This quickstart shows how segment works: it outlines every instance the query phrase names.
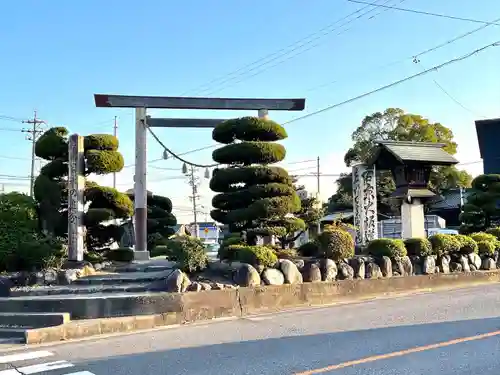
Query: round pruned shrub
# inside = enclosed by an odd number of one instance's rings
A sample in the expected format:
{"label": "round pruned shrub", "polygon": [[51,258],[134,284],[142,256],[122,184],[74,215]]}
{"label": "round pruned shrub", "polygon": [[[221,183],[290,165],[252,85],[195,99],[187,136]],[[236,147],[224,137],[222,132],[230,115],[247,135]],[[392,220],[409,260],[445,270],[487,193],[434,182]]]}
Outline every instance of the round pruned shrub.
{"label": "round pruned shrub", "polygon": [[411,238],[404,240],[404,242],[408,256],[427,256],[432,254],[432,246],[430,242],[427,238]]}
{"label": "round pruned shrub", "polygon": [[340,229],[324,230],[318,237],[319,249],[319,254],[324,257],[337,261],[353,257],[355,252],[353,237],[347,231]]}
{"label": "round pruned shrub", "polygon": [[219,247],[218,254],[218,258],[221,260],[231,261],[235,260],[234,257],[234,253],[235,253],[234,249],[231,249],[231,246],[236,245],[240,245],[244,243],[241,237],[241,233],[230,233],[226,235],[222,242],[221,246]]}
{"label": "round pruned shrub", "polygon": [[319,243],[316,241],[310,241],[308,242],[303,244],[298,248],[298,252],[301,256],[308,257],[314,257],[319,255],[320,250]]}
{"label": "round pruned shrub", "polygon": [[404,241],[400,239],[382,238],[380,239],[375,239],[369,242],[366,249],[367,253],[379,258],[385,256],[392,258],[398,258],[406,256],[407,252]]}
{"label": "round pruned shrub", "polygon": [[455,235],[455,237],[459,244],[459,249],[458,251],[463,254],[478,253],[478,246],[475,240],[473,239],[469,236],[465,235],[462,235],[458,234],[460,235]]}
{"label": "round pruned shrub", "polygon": [[494,254],[496,249],[495,244],[490,241],[478,241],[477,244],[479,254],[484,255],[492,255]]}
{"label": "round pruned shrub", "polygon": [[459,251],[460,247],[460,243],[457,239],[455,235],[445,234],[441,233],[437,233],[429,237],[429,241],[431,242],[432,246],[433,254],[440,256],[447,254],[455,253]]}
{"label": "round pruned shrub", "polygon": [[278,259],[276,254],[273,249],[265,246],[234,245],[232,245],[231,248],[235,253],[235,260],[244,263],[250,264],[254,266],[273,267],[277,263]]}
{"label": "round pruned shrub", "polygon": [[485,232],[494,236],[500,241],[500,227],[491,227],[493,228],[488,228]]}
{"label": "round pruned shrub", "polygon": [[168,259],[176,262],[181,270],[188,273],[193,272],[200,271],[206,268],[208,264],[208,258],[205,247],[200,239],[189,236],[182,236],[168,242],[167,247],[168,247],[167,256]]}
{"label": "round pruned shrub", "polygon": [[485,241],[493,243],[496,248],[497,246],[498,241],[495,235],[484,232],[478,232],[470,234],[470,236],[474,241],[479,242]]}

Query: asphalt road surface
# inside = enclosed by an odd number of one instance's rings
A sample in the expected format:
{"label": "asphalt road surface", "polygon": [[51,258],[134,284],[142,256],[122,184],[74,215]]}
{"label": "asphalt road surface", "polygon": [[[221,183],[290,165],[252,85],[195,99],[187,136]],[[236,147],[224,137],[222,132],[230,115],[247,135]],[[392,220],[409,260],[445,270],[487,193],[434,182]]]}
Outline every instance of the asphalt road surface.
{"label": "asphalt road surface", "polygon": [[0,352],[0,375],[38,374],[51,375],[75,374],[80,375],[176,375],[187,374],[200,375],[267,374],[288,375],[339,374],[348,375],[431,375],[500,374],[500,284],[458,290],[414,295],[332,307],[302,310],[258,316],[247,319],[230,320],[158,330],[142,333],[39,347],[29,347],[15,352]]}

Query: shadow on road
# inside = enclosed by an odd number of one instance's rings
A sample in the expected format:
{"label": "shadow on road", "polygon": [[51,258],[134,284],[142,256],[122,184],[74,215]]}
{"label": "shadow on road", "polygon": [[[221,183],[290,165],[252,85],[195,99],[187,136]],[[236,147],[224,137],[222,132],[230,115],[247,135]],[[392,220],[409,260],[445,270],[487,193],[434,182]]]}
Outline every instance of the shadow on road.
{"label": "shadow on road", "polygon": [[[291,331],[289,336],[259,340],[234,342],[159,351],[75,362],[98,375],[111,374],[130,374],[151,375],[212,374],[216,375],[239,374],[265,375],[270,374],[289,374],[371,356],[389,353],[402,350],[500,330],[500,317],[493,318],[381,328],[353,331],[306,335],[295,334]],[[257,322],[245,324],[261,324]],[[496,342],[498,348],[498,336]]]}

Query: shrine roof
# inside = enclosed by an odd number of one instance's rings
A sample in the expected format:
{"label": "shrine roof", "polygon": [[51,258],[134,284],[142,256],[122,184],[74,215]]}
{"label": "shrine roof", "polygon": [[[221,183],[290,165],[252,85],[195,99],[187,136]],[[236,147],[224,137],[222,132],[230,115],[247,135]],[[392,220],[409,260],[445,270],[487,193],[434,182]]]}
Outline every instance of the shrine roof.
{"label": "shrine roof", "polygon": [[377,144],[377,149],[370,163],[372,165],[374,164],[385,169],[389,167],[388,164],[396,164],[419,163],[431,165],[451,165],[459,163],[457,159],[443,149],[445,145],[441,143],[413,142],[387,141],[379,141]]}

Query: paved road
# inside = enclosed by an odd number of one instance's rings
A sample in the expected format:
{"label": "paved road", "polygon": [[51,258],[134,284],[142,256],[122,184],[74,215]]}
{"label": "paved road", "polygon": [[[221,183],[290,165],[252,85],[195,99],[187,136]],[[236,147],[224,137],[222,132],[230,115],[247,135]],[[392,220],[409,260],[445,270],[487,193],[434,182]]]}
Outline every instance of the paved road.
{"label": "paved road", "polygon": [[[59,375],[74,373],[81,375],[183,375],[227,375],[231,374],[284,375],[340,374],[347,375],[431,375],[500,374],[500,284],[431,294],[424,294],[318,309],[306,309],[298,311],[160,330],[145,333],[91,340],[39,348],[33,347],[12,353],[0,353],[0,375],[36,374]],[[42,356],[38,358],[35,351],[42,351]],[[32,355],[27,359],[21,356]]]}

